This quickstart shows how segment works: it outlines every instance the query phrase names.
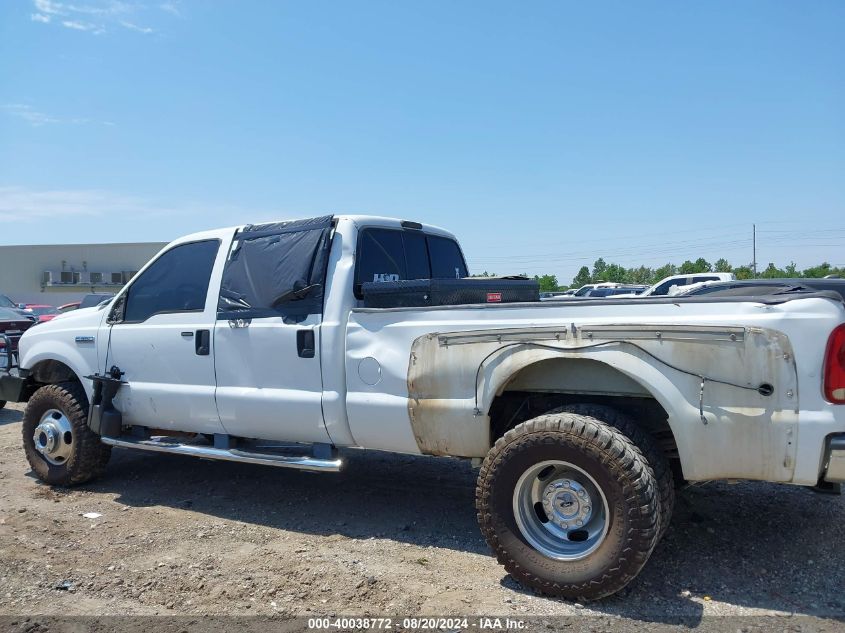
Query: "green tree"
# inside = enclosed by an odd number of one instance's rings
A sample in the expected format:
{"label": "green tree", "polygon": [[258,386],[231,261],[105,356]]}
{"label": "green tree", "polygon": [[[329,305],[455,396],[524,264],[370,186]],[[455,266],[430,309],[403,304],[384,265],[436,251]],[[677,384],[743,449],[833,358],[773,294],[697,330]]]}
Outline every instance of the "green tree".
{"label": "green tree", "polygon": [[646,266],[639,266],[641,267],[629,269],[628,282],[635,284],[647,285],[654,282],[654,271]]}
{"label": "green tree", "polygon": [[753,270],[748,266],[742,266],[736,267],[733,271],[737,279],[749,279],[753,278]]}
{"label": "green tree", "polygon": [[703,258],[698,258],[694,263],[687,259],[678,269],[679,274],[691,274],[709,272],[712,270],[711,264]]}
{"label": "green tree", "polygon": [[827,261],[821,264],[804,270],[802,274],[803,277],[812,278],[821,278],[834,273],[832,267]]}
{"label": "green tree", "polygon": [[586,266],[582,266],[579,271],[573,279],[571,287],[578,288],[591,282],[590,269]]}
{"label": "green tree", "polygon": [[678,270],[676,266],[672,264],[667,264],[654,270],[654,276],[652,282],[653,284],[660,280],[678,273]]}
{"label": "green tree", "polygon": [[716,272],[732,272],[733,269],[730,263],[724,258],[719,258],[715,263],[713,269]]}
{"label": "green tree", "polygon": [[622,283],[626,281],[627,271],[624,267],[617,264],[610,264],[605,268],[603,280],[609,282]]}
{"label": "green tree", "polygon": [[801,273],[797,269],[795,262],[791,262],[785,267],[784,271],[786,276],[792,278],[800,277]]}
{"label": "green tree", "polygon": [[544,274],[546,275],[533,277],[539,282],[540,292],[551,292],[558,291],[559,287],[558,281],[555,275]]}
{"label": "green tree", "polygon": [[765,278],[771,279],[778,278],[782,278],[787,276],[786,271],[783,270],[776,267],[775,264],[770,262],[767,267],[760,275],[760,277]]}
{"label": "green tree", "polygon": [[592,282],[596,282],[605,281],[604,276],[607,268],[607,264],[603,258],[598,258],[594,263],[592,275]]}

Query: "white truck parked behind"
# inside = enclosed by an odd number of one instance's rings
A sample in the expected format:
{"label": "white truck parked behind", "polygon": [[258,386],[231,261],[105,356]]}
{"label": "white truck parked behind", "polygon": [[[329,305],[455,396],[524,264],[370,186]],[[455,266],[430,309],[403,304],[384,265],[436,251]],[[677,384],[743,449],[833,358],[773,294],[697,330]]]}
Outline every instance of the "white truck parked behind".
{"label": "white truck parked behind", "polygon": [[338,216],[210,231],[182,238],[165,247],[108,305],[75,311],[30,329],[20,338],[19,368],[0,377],[0,400],[27,401],[22,442],[36,477],[52,485],[75,486],[103,473],[113,446],[320,471],[339,471],[344,447],[470,458],[480,463],[476,500],[480,529],[500,562],[521,583],[544,593],[575,599],[595,599],[617,592],[639,573],[671,519],[675,484],[683,480],[745,479],[829,487],[845,480],[845,308],[835,294],[804,292],[752,298],[641,298],[372,308],[365,301],[373,280],[452,279],[468,275],[462,251],[451,234],[431,226],[376,217]]}

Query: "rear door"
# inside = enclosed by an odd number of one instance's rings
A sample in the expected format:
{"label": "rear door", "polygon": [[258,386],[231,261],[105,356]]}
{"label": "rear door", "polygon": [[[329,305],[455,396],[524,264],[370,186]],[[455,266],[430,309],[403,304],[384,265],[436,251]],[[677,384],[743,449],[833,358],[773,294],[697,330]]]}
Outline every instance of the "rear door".
{"label": "rear door", "polygon": [[264,439],[309,443],[331,442],[324,423],[321,403],[323,390],[320,363],[320,325],[322,318],[323,294],[333,222],[331,216],[317,219],[246,227],[236,235],[225,264],[214,333],[217,408],[223,425],[229,434]]}

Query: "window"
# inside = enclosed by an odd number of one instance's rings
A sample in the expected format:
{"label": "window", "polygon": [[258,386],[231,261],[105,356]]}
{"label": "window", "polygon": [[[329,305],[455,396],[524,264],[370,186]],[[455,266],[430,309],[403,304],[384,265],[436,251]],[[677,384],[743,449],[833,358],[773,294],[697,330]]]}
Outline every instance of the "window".
{"label": "window", "polygon": [[355,294],[361,299],[361,284],[367,282],[382,282],[406,280],[440,278],[462,278],[468,276],[467,268],[457,243],[452,239],[429,235],[418,231],[389,229],[365,229],[360,233],[357,254],[355,281]]}
{"label": "window", "polygon": [[469,276],[462,254],[458,245],[454,240],[436,236],[427,236],[432,271],[431,278],[461,278]]}
{"label": "window", "polygon": [[216,239],[176,246],[163,254],[144,271],[129,288],[124,298],[123,321],[130,322],[141,322],[156,314],[178,312],[202,311],[205,305],[211,273],[220,242]]}
{"label": "window", "polygon": [[403,236],[405,248],[405,256],[408,269],[407,276],[408,279],[426,279],[433,276],[430,266],[428,249],[425,234],[417,232],[404,232]]}
{"label": "window", "polygon": [[672,286],[680,287],[689,283],[688,278],[684,277],[678,277],[680,278],[671,279],[661,284],[652,294],[655,295],[668,295]]}
{"label": "window", "polygon": [[301,321],[309,315],[322,313],[324,291],[334,220],[331,215],[318,218],[248,226],[236,234],[223,274],[218,304],[218,319],[237,319],[279,317]]}
{"label": "window", "polygon": [[692,283],[697,283],[713,281],[719,281],[719,277],[710,275],[705,275],[703,276],[696,276],[692,278]]}
{"label": "window", "polygon": [[362,232],[358,252],[356,283],[371,282],[394,281],[408,279],[402,231],[377,229],[370,229]]}

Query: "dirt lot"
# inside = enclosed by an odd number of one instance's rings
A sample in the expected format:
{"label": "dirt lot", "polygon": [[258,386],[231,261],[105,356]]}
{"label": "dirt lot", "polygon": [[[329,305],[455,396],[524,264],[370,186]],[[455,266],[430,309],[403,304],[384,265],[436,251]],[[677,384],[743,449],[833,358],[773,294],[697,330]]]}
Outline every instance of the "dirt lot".
{"label": "dirt lot", "polygon": [[[462,461],[348,451],[346,468],[339,476],[115,450],[105,478],[73,490],[50,489],[32,478],[21,448],[20,407],[11,405],[0,413],[0,615],[75,614],[405,614],[592,615],[615,622],[666,622],[683,615],[689,627],[708,615],[793,614],[817,616],[810,621],[833,624],[845,613],[843,542],[845,538],[845,502],[841,496],[821,496],[803,489],[765,484],[712,484],[688,489],[681,493],[672,527],[639,578],[620,594],[599,604],[581,605],[535,596],[516,585],[490,555],[476,525],[473,503],[474,471]],[[81,516],[91,511],[103,515],[92,520]]]}

